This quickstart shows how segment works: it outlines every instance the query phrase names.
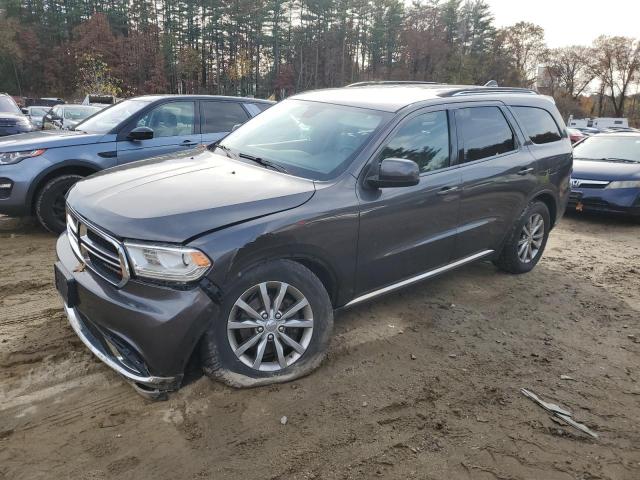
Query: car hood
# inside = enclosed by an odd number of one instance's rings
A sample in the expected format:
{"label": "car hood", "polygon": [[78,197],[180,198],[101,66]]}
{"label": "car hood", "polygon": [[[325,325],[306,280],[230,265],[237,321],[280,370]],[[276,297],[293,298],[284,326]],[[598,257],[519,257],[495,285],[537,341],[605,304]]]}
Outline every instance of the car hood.
{"label": "car hood", "polygon": [[29,150],[42,148],[47,149],[52,148],[83,145],[98,143],[104,136],[104,134],[89,134],[78,131],[42,130],[12,136],[5,140],[0,141],[0,152]]}
{"label": "car hood", "polygon": [[611,181],[618,180],[627,180],[640,179],[640,163],[631,163],[612,161],[598,161],[580,160],[574,159],[572,176],[573,178],[591,180],[607,180]]}
{"label": "car hood", "polygon": [[117,237],[162,242],[183,243],[201,234],[245,221],[297,207],[310,199],[316,190],[313,181],[291,176],[206,151],[202,152],[160,157],[106,170],[77,183],[68,194],[68,205],[79,214]]}
{"label": "car hood", "polygon": [[16,120],[25,118],[25,115],[16,113],[4,112],[0,112],[0,118],[5,119],[16,119]]}

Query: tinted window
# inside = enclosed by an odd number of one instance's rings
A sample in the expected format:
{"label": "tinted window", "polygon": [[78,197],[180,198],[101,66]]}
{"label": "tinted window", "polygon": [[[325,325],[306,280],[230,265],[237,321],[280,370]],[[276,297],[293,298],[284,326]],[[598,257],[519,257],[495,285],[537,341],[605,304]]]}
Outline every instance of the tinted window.
{"label": "tinted window", "polygon": [[379,159],[390,158],[402,158],[415,161],[418,165],[421,172],[428,172],[449,166],[449,132],[446,111],[440,111],[420,115],[406,122],[393,134],[391,139],[381,152]]}
{"label": "tinted window", "polygon": [[557,141],[563,139],[558,127],[550,113],[543,109],[531,107],[512,107],[519,121],[524,128],[531,141],[537,144],[543,144]]}
{"label": "tinted window", "polygon": [[456,125],[463,143],[464,153],[464,163],[489,157],[515,150],[515,142],[512,131],[500,109],[496,107],[475,107],[456,110]]}
{"label": "tinted window", "polygon": [[271,107],[272,105],[273,104],[263,103],[256,103],[252,104],[255,105],[260,111],[264,111]]}
{"label": "tinted window", "polygon": [[244,123],[248,118],[247,114],[239,103],[231,102],[202,102],[201,106],[202,120],[202,133],[209,133],[230,132],[235,125]]}
{"label": "tinted window", "polygon": [[183,135],[191,135],[194,131],[194,102],[172,102],[161,105],[153,109],[141,117],[137,122],[136,127],[150,127],[154,132],[154,138],[178,136]]}

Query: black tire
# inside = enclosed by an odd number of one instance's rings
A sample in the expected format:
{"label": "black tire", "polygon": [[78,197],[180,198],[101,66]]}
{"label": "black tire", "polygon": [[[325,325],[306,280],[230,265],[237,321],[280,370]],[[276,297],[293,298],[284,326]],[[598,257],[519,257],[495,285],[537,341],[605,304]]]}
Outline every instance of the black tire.
{"label": "black tire", "polygon": [[[288,260],[277,260],[262,264],[238,275],[226,291],[221,306],[219,315],[209,326],[200,343],[200,355],[202,367],[206,375],[233,387],[244,388],[285,382],[299,378],[309,374],[320,365],[326,355],[333,327],[333,308],[327,291],[314,273],[299,263]],[[239,310],[234,308],[235,303],[254,287],[265,282],[275,283],[280,282],[293,286],[295,291],[305,297],[312,312],[313,326],[310,339],[305,351],[292,363],[275,371],[264,371],[255,369],[244,363],[235,354],[228,335],[227,326],[231,314],[236,315]],[[275,343],[271,339],[266,348],[271,348],[271,353],[265,355],[270,356],[275,363]],[[259,334],[257,329],[248,335],[253,336]],[[300,329],[292,329],[296,333]]]}
{"label": "black tire", "polygon": [[66,194],[73,185],[83,177],[79,175],[71,174],[56,177],[50,180],[41,188],[36,197],[35,212],[39,222],[44,228],[53,233],[58,234],[64,231],[66,226],[65,211]]}
{"label": "black tire", "polygon": [[[498,268],[508,273],[517,274],[526,273],[532,270],[536,266],[542,255],[546,246],[551,225],[549,211],[546,205],[540,201],[530,202],[515,222],[498,257],[493,262]],[[521,239],[524,226],[536,215],[540,215],[544,222],[543,226],[544,230],[541,243],[536,254],[530,261],[526,262],[521,259],[518,254],[518,243]]]}

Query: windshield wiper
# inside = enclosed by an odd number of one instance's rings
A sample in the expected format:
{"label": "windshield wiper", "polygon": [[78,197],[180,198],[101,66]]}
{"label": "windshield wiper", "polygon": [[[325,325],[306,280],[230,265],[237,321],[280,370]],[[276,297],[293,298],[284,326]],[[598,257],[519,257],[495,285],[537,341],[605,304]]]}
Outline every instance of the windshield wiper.
{"label": "windshield wiper", "polygon": [[265,159],[247,154],[243,153],[239,153],[238,156],[252,161],[256,163],[265,167],[274,169],[283,173],[289,173],[286,169],[280,165]]}

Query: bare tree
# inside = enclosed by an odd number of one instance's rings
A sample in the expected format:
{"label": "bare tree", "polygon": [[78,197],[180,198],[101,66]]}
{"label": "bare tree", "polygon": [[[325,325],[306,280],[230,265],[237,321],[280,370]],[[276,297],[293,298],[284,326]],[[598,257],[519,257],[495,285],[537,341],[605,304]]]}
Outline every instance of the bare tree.
{"label": "bare tree", "polygon": [[544,38],[544,29],[537,25],[527,22],[519,22],[514,25],[504,29],[504,45],[506,53],[510,56],[514,66],[519,75],[522,86],[530,87],[535,83],[537,74],[537,67],[543,58],[546,52],[546,46]]}
{"label": "bare tree", "polygon": [[593,49],[582,46],[571,46],[567,47],[548,50],[545,60],[547,72],[553,84],[561,90],[561,92],[576,100],[583,93],[596,76],[594,69]]}
{"label": "bare tree", "polygon": [[624,115],[625,100],[630,86],[638,76],[640,72],[640,41],[629,37],[616,36],[612,37],[602,36],[595,39],[593,49],[595,61],[594,66],[594,72],[602,84],[603,91],[608,90],[608,96],[612,103],[615,115],[619,117]]}

